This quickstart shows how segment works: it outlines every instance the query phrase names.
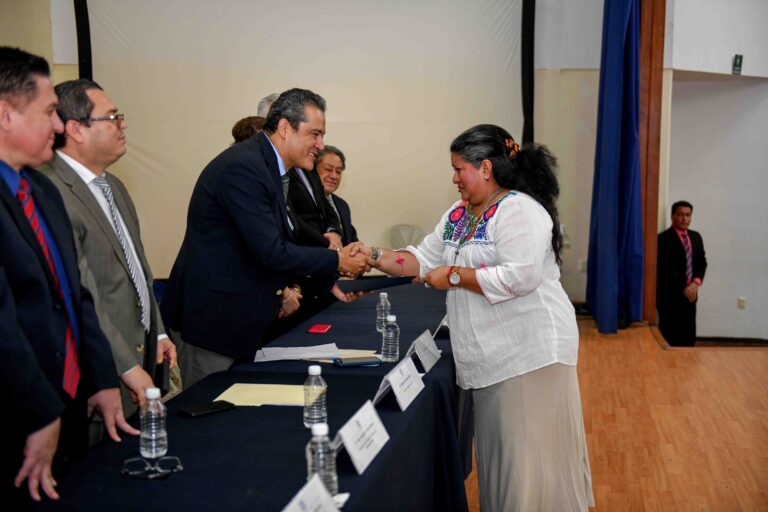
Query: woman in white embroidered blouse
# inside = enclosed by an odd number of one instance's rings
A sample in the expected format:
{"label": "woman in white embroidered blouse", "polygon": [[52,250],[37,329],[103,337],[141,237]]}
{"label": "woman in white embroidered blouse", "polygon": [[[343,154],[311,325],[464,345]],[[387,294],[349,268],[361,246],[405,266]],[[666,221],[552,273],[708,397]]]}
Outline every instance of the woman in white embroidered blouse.
{"label": "woman in white embroidered blouse", "polygon": [[482,511],[558,511],[585,510],[594,504],[576,371],[578,336],[574,310],[558,279],[562,241],[555,203],[559,190],[555,173],[556,161],[544,146],[530,145],[521,150],[506,130],[494,125],[477,125],[458,136],[450,146],[454,180],[461,198],[442,217],[435,229],[418,246],[396,251],[368,248],[370,265],[392,275],[420,275],[419,280],[432,287],[448,290],[447,308],[452,347],[457,368],[458,385],[472,391],[481,507]]}

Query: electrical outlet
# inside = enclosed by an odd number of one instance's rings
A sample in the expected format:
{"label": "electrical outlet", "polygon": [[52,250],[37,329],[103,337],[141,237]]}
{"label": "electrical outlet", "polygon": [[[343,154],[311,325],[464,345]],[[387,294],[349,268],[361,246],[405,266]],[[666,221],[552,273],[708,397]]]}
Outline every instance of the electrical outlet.
{"label": "electrical outlet", "polygon": [[737,308],[740,309],[746,309],[747,301],[746,297],[738,297],[737,300]]}
{"label": "electrical outlet", "polygon": [[580,273],[586,273],[587,271],[587,260],[585,259],[582,259],[578,260],[578,268]]}

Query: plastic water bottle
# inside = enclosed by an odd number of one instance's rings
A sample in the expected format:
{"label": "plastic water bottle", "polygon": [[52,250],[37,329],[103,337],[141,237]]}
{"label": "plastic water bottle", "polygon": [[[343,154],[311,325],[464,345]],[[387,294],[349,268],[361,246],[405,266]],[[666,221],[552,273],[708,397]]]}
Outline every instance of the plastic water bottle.
{"label": "plastic water bottle", "polygon": [[388,315],[386,319],[387,320],[382,337],[383,339],[381,353],[383,362],[397,362],[399,359],[399,338],[400,330],[396,322],[396,315]]}
{"label": "plastic water bottle", "polygon": [[168,441],[167,437],[166,424],[167,411],[165,406],[160,400],[160,390],[157,388],[146,388],[146,395],[147,400],[141,409],[140,416],[141,429],[140,440],[140,455],[146,459],[154,459],[162,457],[167,454]]}
{"label": "plastic water bottle", "polygon": [[308,371],[309,375],[304,385],[304,404],[303,419],[305,427],[310,428],[312,425],[320,423],[327,423],[327,407],[326,403],[327,385],[321,375],[321,367],[318,365],[310,365]]}
{"label": "plastic water bottle", "polygon": [[391,307],[390,303],[388,300],[388,294],[385,292],[381,292],[379,295],[379,300],[376,305],[376,330],[379,332],[383,332],[387,317],[390,313]]}
{"label": "plastic water bottle", "polygon": [[338,494],[338,478],[336,468],[336,454],[334,449],[330,445],[328,434],[328,427],[327,423],[317,423],[312,426],[312,437],[306,448],[307,470],[307,479],[308,481],[317,473],[327,489],[332,496]]}

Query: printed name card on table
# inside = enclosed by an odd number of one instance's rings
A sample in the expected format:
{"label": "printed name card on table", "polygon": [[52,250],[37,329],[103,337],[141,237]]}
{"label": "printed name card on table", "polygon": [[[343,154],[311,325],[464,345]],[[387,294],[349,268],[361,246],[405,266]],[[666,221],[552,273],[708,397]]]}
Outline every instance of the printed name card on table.
{"label": "printed name card on table", "polygon": [[302,488],[281,512],[338,512],[339,508],[336,505],[333,498],[326,488],[316,473]]}
{"label": "printed name card on table", "polygon": [[441,356],[441,352],[436,345],[432,336],[428,330],[425,330],[411,345],[406,353],[406,357],[410,357],[415,352],[419,358],[426,373],[434,366]]}
{"label": "printed name card on table", "polygon": [[361,475],[383,447],[389,441],[389,436],[372,403],[369,399],[346,423],[340,430],[335,441],[336,445],[343,443],[358,474]]}
{"label": "printed name card on table", "polygon": [[397,402],[403,412],[410,404],[425,386],[419,373],[412,359],[408,356],[395,366],[384,378],[374,398],[374,403],[378,403],[386,394],[391,389],[394,391]]}

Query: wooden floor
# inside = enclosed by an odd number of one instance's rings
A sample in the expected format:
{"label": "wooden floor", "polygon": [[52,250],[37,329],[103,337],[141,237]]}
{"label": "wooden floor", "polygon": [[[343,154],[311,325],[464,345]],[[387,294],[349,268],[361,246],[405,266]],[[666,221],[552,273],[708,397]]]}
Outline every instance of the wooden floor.
{"label": "wooden floor", "polygon": [[[768,511],[768,348],[674,348],[665,351],[658,342],[658,330],[638,324],[615,335],[600,335],[591,319],[580,319],[580,355],[578,368],[597,511]],[[474,472],[465,483],[471,511],[479,511],[476,476]]]}

